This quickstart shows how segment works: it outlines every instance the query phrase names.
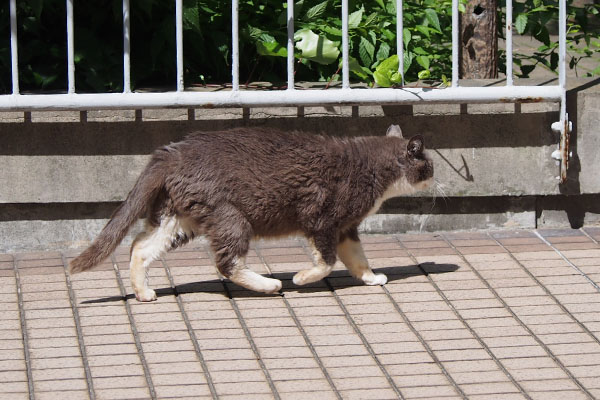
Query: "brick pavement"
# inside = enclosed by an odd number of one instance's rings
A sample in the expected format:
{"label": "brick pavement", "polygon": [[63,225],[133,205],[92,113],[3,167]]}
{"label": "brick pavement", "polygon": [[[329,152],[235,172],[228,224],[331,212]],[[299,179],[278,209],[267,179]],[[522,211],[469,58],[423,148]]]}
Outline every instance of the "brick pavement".
{"label": "brick pavement", "polygon": [[64,267],[77,251],[0,255],[0,399],[185,399],[212,398],[231,399],[393,399],[397,398],[554,399],[600,398],[600,227],[581,230],[554,230],[364,236],[363,243],[372,266],[388,275],[389,283],[382,287],[366,287],[351,278],[340,264],[328,279],[302,288],[292,285],[291,275],[311,262],[304,241],[294,239],[256,242],[247,261],[254,270],[285,280],[281,295],[259,295],[220,280],[201,241],[169,254],[150,269],[151,286],[158,289],[158,302],[140,304],[133,298],[128,279],[128,249],[120,248],[114,256],[94,271],[69,277]]}

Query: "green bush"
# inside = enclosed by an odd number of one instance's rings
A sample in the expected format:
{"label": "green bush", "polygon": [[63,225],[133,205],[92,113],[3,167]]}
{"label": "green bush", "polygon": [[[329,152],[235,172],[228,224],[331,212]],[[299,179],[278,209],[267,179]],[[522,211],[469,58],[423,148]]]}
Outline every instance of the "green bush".
{"label": "green bush", "polygon": [[[89,2],[74,2],[76,85],[78,92],[123,91],[123,77],[122,0],[98,0]],[[20,91],[66,91],[66,37],[64,0],[23,0],[18,2]],[[396,44],[396,19],[395,0],[350,0],[349,32],[351,80],[391,87],[400,83]],[[186,85],[214,83],[221,84],[231,81],[231,1],[207,0],[184,0],[184,69]],[[133,88],[150,87],[173,89],[175,85],[175,2],[171,0],[133,0],[131,4],[131,75]],[[286,3],[281,0],[240,0],[240,82],[265,81],[283,84],[286,80],[287,32],[286,23]],[[405,77],[408,82],[424,79],[443,81],[451,74],[451,0],[405,0],[404,5],[404,63]],[[329,81],[339,79],[341,63],[341,0],[300,0],[295,3],[295,81]],[[531,34],[542,43],[533,56],[515,54],[514,60],[522,76],[527,76],[535,66],[542,65],[552,70],[557,68],[557,43],[551,41],[548,29],[557,18],[557,0],[527,0],[522,3],[515,3],[515,26],[518,33]],[[582,58],[596,56],[600,49],[598,19],[599,4],[569,8],[569,66],[574,69]],[[10,66],[10,34],[8,1],[0,7],[0,90],[4,93],[11,93]],[[590,74],[600,75],[600,67]],[[500,35],[504,25],[503,21],[499,26]]]}

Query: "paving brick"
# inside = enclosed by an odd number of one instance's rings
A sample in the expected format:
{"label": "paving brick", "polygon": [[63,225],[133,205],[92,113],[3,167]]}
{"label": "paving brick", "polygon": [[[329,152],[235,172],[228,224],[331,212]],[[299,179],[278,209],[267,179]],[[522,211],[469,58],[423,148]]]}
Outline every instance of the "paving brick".
{"label": "paving brick", "polygon": [[112,388],[110,389],[101,389],[95,390],[96,396],[103,399],[122,399],[149,398],[150,394],[147,388]]}
{"label": "paving brick", "polygon": [[[287,393],[287,392],[308,391],[322,391],[326,392],[331,390],[329,383],[324,379],[306,379],[296,380],[276,381],[275,386],[278,392]],[[336,382],[336,386],[339,385],[342,380],[338,380],[338,382]],[[361,388],[360,384],[358,383],[358,388]]]}
{"label": "paving brick", "polygon": [[402,393],[408,398],[429,398],[438,397],[443,398],[449,396],[457,396],[458,394],[457,390],[453,386],[449,385],[443,386],[429,386],[402,388]]}
{"label": "paving brick", "polygon": [[435,374],[417,375],[412,375],[394,376],[392,377],[395,384],[402,390],[409,387],[436,386],[445,386],[450,385],[450,383],[445,375],[440,373]]}
{"label": "paving brick", "polygon": [[[63,391],[55,390],[44,392],[35,392],[35,398],[43,400],[53,400],[59,398],[63,399],[81,400],[85,400],[89,399],[89,393],[85,390],[67,390]],[[97,394],[99,397],[103,394]],[[110,399],[113,397],[106,397]]]}
{"label": "paving brick", "polygon": [[[206,379],[203,373],[199,371],[193,372],[173,373],[169,367],[169,369],[165,368],[162,374],[158,373],[152,373],[152,380],[154,385],[158,386],[181,385],[193,385],[206,384]],[[117,378],[113,381],[109,379],[107,384],[118,385],[125,384],[126,386],[134,386],[135,383],[142,387],[146,385],[145,376],[135,376],[132,385],[127,385],[126,377],[122,378]],[[214,374],[210,376],[214,378]],[[97,378],[93,381],[96,382]]]}
{"label": "paving brick", "polygon": [[571,400],[588,399],[588,396],[584,393],[580,391],[541,391],[539,392],[530,392],[529,394],[533,400],[560,400],[567,399]]}
{"label": "paving brick", "polygon": [[519,392],[519,388],[511,382],[489,382],[485,383],[477,383],[465,384],[461,385],[461,389],[469,396],[483,394],[493,394],[497,396],[501,397],[502,394],[511,393],[515,393]]}
{"label": "paving brick", "polygon": [[221,395],[242,394],[244,395],[248,394],[252,394],[271,393],[271,390],[266,382],[247,382],[243,385],[233,385],[229,383],[220,383],[215,384],[215,388],[218,394]]}

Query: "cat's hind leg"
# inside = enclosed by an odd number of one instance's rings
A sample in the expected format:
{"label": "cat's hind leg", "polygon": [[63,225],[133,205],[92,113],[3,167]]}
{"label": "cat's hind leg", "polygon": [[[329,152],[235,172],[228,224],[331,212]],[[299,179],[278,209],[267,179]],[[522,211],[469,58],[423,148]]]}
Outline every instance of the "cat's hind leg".
{"label": "cat's hind leg", "polygon": [[302,270],[296,273],[293,278],[293,283],[297,285],[302,285],[318,281],[329,275],[333,268],[336,261],[335,240],[328,235],[323,235],[321,236],[316,236],[308,240],[312,248],[312,253],[314,265],[312,268]]}
{"label": "cat's hind leg", "polygon": [[173,216],[166,216],[162,218],[159,226],[152,226],[146,223],[146,231],[139,234],[135,239],[131,247],[130,278],[131,284],[137,300],[144,302],[152,301],[157,299],[155,291],[150,288],[148,282],[148,267],[153,261],[158,259],[166,252],[176,247],[192,238],[193,234],[191,227],[186,220]]}
{"label": "cat's hind leg", "polygon": [[251,290],[270,294],[278,292],[283,286],[280,280],[265,277],[247,268],[245,260],[249,247],[249,243],[252,236],[252,229],[250,223],[233,207],[221,206],[219,212],[214,212],[223,219],[210,227],[207,235],[211,242],[212,250],[214,254],[217,268],[222,275],[238,285]]}
{"label": "cat's hind leg", "polygon": [[383,285],[388,282],[385,274],[375,274],[370,268],[358,236],[357,228],[352,228],[341,237],[338,245],[337,246],[337,252],[340,259],[345,265],[352,275],[358,279],[363,281],[366,285]]}

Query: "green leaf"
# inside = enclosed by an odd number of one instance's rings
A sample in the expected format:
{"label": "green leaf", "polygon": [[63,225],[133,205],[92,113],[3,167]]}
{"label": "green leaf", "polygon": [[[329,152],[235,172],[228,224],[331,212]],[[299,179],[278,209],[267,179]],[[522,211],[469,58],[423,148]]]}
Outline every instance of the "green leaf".
{"label": "green leaf", "polygon": [[593,76],[600,75],[600,66],[596,68],[590,73]]}
{"label": "green leaf", "polygon": [[430,66],[430,61],[429,57],[420,55],[416,57],[416,59],[417,63],[423,67],[424,69],[428,70]]}
{"label": "green leaf", "polygon": [[392,78],[391,80],[393,74],[398,72],[399,63],[397,55],[393,55],[380,63],[373,74],[373,78],[378,85],[382,87],[390,87],[393,85]]}
{"label": "green leaf", "polygon": [[550,69],[554,71],[557,69],[558,65],[559,57],[557,53],[552,53],[550,57]]}
{"label": "green leaf", "polygon": [[383,41],[380,45],[375,57],[376,57],[377,60],[383,60],[389,57],[389,55],[391,48],[389,44]]}
{"label": "green leaf", "polygon": [[[355,58],[350,56],[349,59],[349,70],[362,80],[368,80],[373,74],[369,68],[364,67],[361,65],[359,63]],[[340,61],[340,68],[341,66],[341,59]]]}
{"label": "green leaf", "polygon": [[43,6],[44,0],[30,0],[26,2],[30,5],[34,14],[37,19],[40,19],[43,10]]}
{"label": "green leaf", "polygon": [[523,65],[521,66],[520,66],[522,77],[528,77],[529,73],[535,69],[535,65]]}
{"label": "green leaf", "polygon": [[256,42],[256,48],[259,55],[270,56],[287,57],[287,48],[283,46],[277,42],[266,42]]}
{"label": "green leaf", "polygon": [[307,20],[311,20],[315,18],[320,17],[325,11],[327,7],[329,0],[326,0],[308,9],[305,14],[305,19]]}
{"label": "green leaf", "polygon": [[390,77],[390,81],[395,84],[401,84],[402,82],[402,75],[398,72],[393,72]]}
{"label": "green leaf", "polygon": [[301,57],[311,60],[320,64],[330,64],[338,58],[340,51],[334,42],[322,36],[317,35],[311,30],[306,28],[297,31],[294,35],[294,39],[296,42],[296,48],[301,51]]}
{"label": "green leaf", "polygon": [[403,66],[405,76],[412,63],[412,62],[414,58],[414,54],[413,53],[406,52],[404,55],[403,60],[404,58],[404,64]]}
{"label": "green leaf", "polygon": [[385,87],[391,87],[392,83],[390,79],[390,75],[385,73],[381,71],[376,70],[373,74],[373,77],[378,86]]}
{"label": "green leaf", "polygon": [[423,70],[418,73],[418,79],[422,80],[430,77],[430,71],[428,70]]}
{"label": "green leaf", "polygon": [[188,29],[197,31],[201,31],[199,20],[199,15],[198,8],[194,7],[186,8],[184,6],[183,13],[183,17],[184,29]]}
{"label": "green leaf", "polygon": [[525,31],[527,24],[528,19],[527,14],[519,14],[516,18],[515,22],[515,26],[517,30],[518,34],[523,34]]}
{"label": "green leaf", "polygon": [[410,30],[407,28],[403,28],[403,35],[402,40],[403,38],[404,47],[407,48],[412,38],[412,36]]}
{"label": "green leaf", "polygon": [[374,45],[370,41],[364,37],[361,37],[359,44],[359,54],[361,61],[363,65],[369,67],[373,62],[373,60],[375,49]]}
{"label": "green leaf", "polygon": [[385,4],[383,0],[375,0],[380,7],[384,10],[386,9],[385,6]]}
{"label": "green leaf", "polygon": [[439,19],[437,14],[435,10],[434,10],[430,8],[424,10],[427,21],[438,31],[441,33],[441,29]]}
{"label": "green leaf", "polygon": [[361,22],[364,10],[364,7],[361,7],[360,9],[350,14],[348,18],[348,25],[349,29],[356,28],[357,28],[360,23]]}

